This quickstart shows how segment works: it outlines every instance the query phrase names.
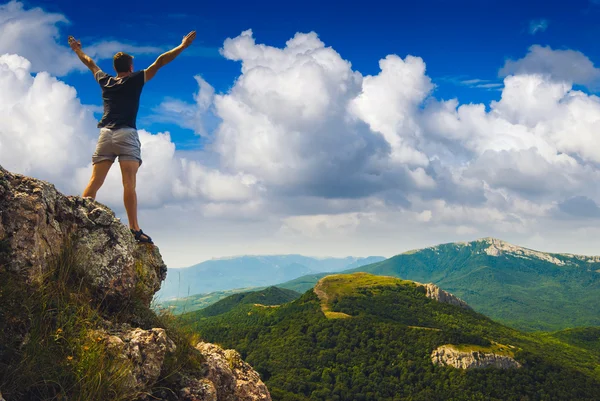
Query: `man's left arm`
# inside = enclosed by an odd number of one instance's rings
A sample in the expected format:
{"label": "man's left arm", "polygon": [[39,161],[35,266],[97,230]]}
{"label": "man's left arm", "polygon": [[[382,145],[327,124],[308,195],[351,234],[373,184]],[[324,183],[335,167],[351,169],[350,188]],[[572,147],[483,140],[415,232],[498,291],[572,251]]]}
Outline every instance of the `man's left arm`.
{"label": "man's left arm", "polygon": [[77,40],[72,36],[69,36],[68,41],[69,44],[72,49],[77,55],[84,65],[86,65],[92,72],[96,77],[96,73],[101,70],[95,63],[88,55],[84,53],[81,47],[81,42]]}

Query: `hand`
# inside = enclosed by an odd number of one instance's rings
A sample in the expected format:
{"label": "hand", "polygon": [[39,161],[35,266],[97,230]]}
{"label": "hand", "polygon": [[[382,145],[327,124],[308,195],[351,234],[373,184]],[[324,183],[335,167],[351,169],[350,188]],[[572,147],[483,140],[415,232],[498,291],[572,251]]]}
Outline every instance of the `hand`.
{"label": "hand", "polygon": [[181,44],[183,48],[186,48],[190,46],[196,37],[196,31],[192,31],[183,38]]}
{"label": "hand", "polygon": [[68,38],[68,42],[72,50],[76,51],[81,49],[81,42],[77,40],[72,36],[69,36]]}

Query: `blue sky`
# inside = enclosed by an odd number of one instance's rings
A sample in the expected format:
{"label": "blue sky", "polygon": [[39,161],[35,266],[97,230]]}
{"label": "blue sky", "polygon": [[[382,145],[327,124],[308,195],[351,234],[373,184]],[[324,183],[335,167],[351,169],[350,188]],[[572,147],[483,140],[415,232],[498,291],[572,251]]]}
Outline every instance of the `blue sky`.
{"label": "blue sky", "polygon": [[[195,86],[194,75],[199,74],[219,92],[226,92],[240,73],[240,64],[223,58],[219,53],[225,39],[251,28],[257,41],[273,46],[281,46],[297,32],[316,32],[326,45],[332,47],[364,75],[378,74],[378,60],[389,54],[420,56],[426,61],[428,74],[436,85],[435,96],[442,99],[457,98],[463,103],[488,103],[501,97],[498,88],[482,88],[460,83],[471,80],[486,80],[482,84],[502,84],[498,72],[507,59],[522,59],[530,45],[538,44],[556,49],[572,49],[580,51],[593,60],[600,60],[600,49],[593,38],[600,37],[600,6],[589,0],[568,1],[461,1],[431,0],[404,2],[373,1],[351,4],[335,1],[308,1],[301,4],[280,1],[191,3],[178,1],[124,1],[116,8],[98,2],[82,8],[76,1],[39,1],[25,3],[65,15],[72,23],[62,31],[81,37],[84,43],[110,39],[138,45],[164,47],[175,46],[186,32],[195,28],[199,34],[192,51],[171,64],[145,90],[140,115],[142,125],[155,131],[169,130],[180,149],[203,146],[191,130],[146,119],[165,96],[191,101]],[[64,81],[76,86],[84,103],[98,104],[98,90],[88,74],[71,74]],[[154,60],[155,55],[142,54],[136,57],[136,68],[144,68]],[[532,24],[543,20],[547,27],[532,34]],[[109,59],[99,63],[104,70],[113,70]]]}
{"label": "blue sky", "polygon": [[[160,53],[176,45],[190,29],[198,32],[196,42],[144,87],[138,121],[144,161],[137,180],[141,227],[156,240],[169,267],[185,267],[210,258],[244,254],[295,253],[318,256],[386,256],[434,244],[492,236],[537,250],[596,254],[600,229],[600,107],[600,52],[596,38],[600,37],[600,1],[524,1],[316,2],[160,2],[82,3],[73,1],[13,1],[0,4],[0,164],[9,170],[50,181],[66,194],[80,194],[91,174],[91,159],[98,133],[100,91],[92,77],[67,46],[67,36],[76,36],[105,71],[112,71],[111,56],[121,49],[134,54],[136,70],[149,66]],[[125,221],[118,168],[113,168],[97,197]]]}

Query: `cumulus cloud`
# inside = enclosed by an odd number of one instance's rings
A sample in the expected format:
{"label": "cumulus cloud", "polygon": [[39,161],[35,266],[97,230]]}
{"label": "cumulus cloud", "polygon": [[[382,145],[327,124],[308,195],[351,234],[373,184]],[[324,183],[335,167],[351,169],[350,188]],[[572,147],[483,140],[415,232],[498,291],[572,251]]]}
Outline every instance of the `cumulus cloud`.
{"label": "cumulus cloud", "polygon": [[572,50],[554,50],[549,46],[534,45],[529,48],[529,52],[524,58],[517,60],[507,60],[504,66],[499,72],[499,76],[504,77],[510,75],[533,74],[540,74],[549,76],[553,80],[582,85],[586,86],[594,90],[600,89],[600,69],[596,68],[591,60],[581,52]]}
{"label": "cumulus cloud", "polygon": [[348,111],[351,101],[362,93],[362,77],[333,49],[325,46],[315,33],[298,34],[287,42],[283,49],[256,44],[250,30],[235,38],[226,40],[222,52],[226,58],[242,61],[242,73],[229,93],[215,96],[215,112],[222,121],[215,133],[214,150],[219,153],[224,168],[248,173],[258,177],[275,192],[328,197],[362,197],[381,190],[387,186],[400,186],[413,185],[407,166],[392,164],[389,157],[390,146],[383,136],[369,130],[365,123],[353,117]]}
{"label": "cumulus cloud", "polygon": [[81,64],[75,55],[70,51],[69,47],[58,44],[62,42],[66,43],[66,38],[60,34],[60,27],[71,23],[64,15],[56,13],[49,13],[38,7],[27,10],[21,2],[11,0],[10,2],[0,5],[0,54],[7,53],[17,54],[29,60],[33,71],[47,71],[54,75],[64,75],[68,72],[75,69],[82,69]]}
{"label": "cumulus cloud", "polygon": [[32,65],[28,60],[18,55],[1,55],[0,60],[0,160],[3,166],[25,174],[42,177],[68,186],[69,178],[75,168],[87,162],[94,148],[94,140],[93,136],[95,121],[91,113],[86,111],[78,99],[76,90],[44,72],[32,77],[31,73]]}
{"label": "cumulus cloud", "polygon": [[155,114],[147,120],[154,121],[174,123],[184,128],[193,130],[197,135],[206,136],[209,134],[209,127],[214,124],[215,118],[212,108],[214,100],[215,91],[213,87],[199,75],[194,77],[198,85],[199,89],[193,96],[195,103],[190,103],[172,98],[167,98],[154,109]]}

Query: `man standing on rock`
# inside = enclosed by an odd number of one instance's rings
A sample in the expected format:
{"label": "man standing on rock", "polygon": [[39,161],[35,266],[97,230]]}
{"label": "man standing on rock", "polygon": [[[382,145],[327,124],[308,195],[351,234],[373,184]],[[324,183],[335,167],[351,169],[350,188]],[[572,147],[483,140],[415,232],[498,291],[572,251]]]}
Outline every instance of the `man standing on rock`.
{"label": "man standing on rock", "polygon": [[133,72],[133,57],[123,52],[116,53],[113,58],[113,66],[118,75],[114,77],[102,71],[89,56],[82,51],[81,42],[69,35],[68,41],[70,46],[80,59],[92,72],[96,80],[101,85],[104,108],[104,114],[98,125],[100,133],[96,149],[92,157],[93,169],[92,176],[82,196],[95,199],[97,192],[103,184],[106,177],[117,156],[121,170],[124,189],[124,203],[128,218],[130,230],[138,242],[153,243],[150,237],[139,228],[137,217],[136,174],[142,162],[141,155],[141,146],[136,127],[136,120],[139,107],[139,100],[144,84],[155,76],[158,70],[173,60],[185,49],[191,45],[197,34],[194,30],[184,37],[180,45],[159,56],[151,66],[144,70]]}

